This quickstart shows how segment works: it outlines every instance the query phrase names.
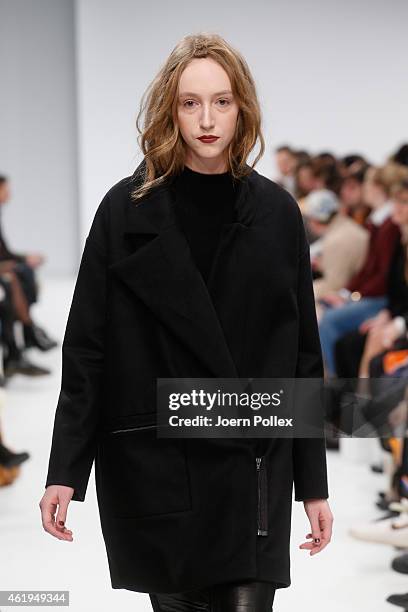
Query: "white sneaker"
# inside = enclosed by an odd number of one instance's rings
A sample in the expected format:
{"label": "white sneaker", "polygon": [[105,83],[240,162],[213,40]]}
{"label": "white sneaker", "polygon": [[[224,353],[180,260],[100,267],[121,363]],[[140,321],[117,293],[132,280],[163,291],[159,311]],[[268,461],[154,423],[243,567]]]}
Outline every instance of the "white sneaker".
{"label": "white sneaker", "polygon": [[404,512],[398,517],[392,517],[379,521],[357,525],[349,529],[349,534],[356,539],[364,541],[389,545],[399,548],[408,548],[408,513]]}
{"label": "white sneaker", "polygon": [[398,501],[390,502],[389,506],[388,506],[390,510],[396,511],[400,513],[408,513],[408,498],[403,497]]}

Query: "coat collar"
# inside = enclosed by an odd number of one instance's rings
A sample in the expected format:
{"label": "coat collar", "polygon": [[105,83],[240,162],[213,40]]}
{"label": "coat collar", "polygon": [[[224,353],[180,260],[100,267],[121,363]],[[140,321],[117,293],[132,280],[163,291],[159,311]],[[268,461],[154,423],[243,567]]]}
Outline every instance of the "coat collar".
{"label": "coat collar", "polygon": [[[225,331],[229,321],[231,304],[228,299],[232,290],[228,285],[229,279],[226,275],[240,242],[251,228],[255,217],[255,199],[250,196],[251,184],[258,173],[253,168],[251,173],[241,179],[237,187],[235,204],[236,222],[224,225],[222,237],[214,259],[207,285],[195,263],[187,240],[177,221],[174,208],[177,197],[170,179],[142,198],[137,205],[129,198],[127,205],[125,226],[123,232],[124,238],[130,249],[130,254],[110,265],[110,270],[119,277],[136,296],[141,299],[160,321],[184,343],[199,361],[205,365],[211,376],[237,378],[239,374],[226,339]],[[143,168],[144,161],[141,162],[132,178]],[[244,304],[236,304],[235,308],[243,308]],[[129,181],[129,188],[133,187],[133,181]]]}

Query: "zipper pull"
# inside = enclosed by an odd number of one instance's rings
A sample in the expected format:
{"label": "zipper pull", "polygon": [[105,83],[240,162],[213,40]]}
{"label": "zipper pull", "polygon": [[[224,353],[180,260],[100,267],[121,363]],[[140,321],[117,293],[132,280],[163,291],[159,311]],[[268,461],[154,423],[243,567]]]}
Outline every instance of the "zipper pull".
{"label": "zipper pull", "polygon": [[260,466],[262,458],[263,457],[256,457],[257,468],[258,472],[260,470]]}

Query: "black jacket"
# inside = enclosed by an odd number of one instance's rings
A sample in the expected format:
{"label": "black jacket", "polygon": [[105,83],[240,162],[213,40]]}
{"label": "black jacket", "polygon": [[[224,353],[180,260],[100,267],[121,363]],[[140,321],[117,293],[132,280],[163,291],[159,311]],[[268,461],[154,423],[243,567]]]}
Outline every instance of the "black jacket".
{"label": "black jacket", "polygon": [[[323,367],[313,295],[308,243],[299,206],[286,190],[254,170],[240,182],[236,203],[237,221],[225,227],[207,286],[194,263],[186,238],[175,221],[171,180],[150,192],[136,207],[128,193],[144,161],[133,175],[122,179],[109,190],[98,207],[84,249],[64,337],[62,381],[56,413],[46,486],[58,483],[75,487],[74,500],[83,501],[94,457],[97,498],[113,588],[123,588],[143,592],[177,592],[231,580],[252,579],[271,581],[279,588],[290,586],[289,544],[293,485],[296,500],[328,497],[325,445],[324,439],[236,439],[168,439],[155,436],[156,377],[323,377]],[[263,457],[261,480],[255,459]],[[259,526],[268,535],[258,535]]]}

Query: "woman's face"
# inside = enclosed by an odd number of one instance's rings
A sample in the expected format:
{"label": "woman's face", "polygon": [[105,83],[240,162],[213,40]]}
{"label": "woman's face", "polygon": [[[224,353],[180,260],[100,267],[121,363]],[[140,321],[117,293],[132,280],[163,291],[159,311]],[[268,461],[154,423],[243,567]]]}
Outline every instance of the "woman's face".
{"label": "woman's face", "polygon": [[392,199],[393,206],[392,217],[393,222],[400,226],[408,226],[408,189],[403,189],[395,195]]}
{"label": "woman's face", "polygon": [[296,160],[295,156],[288,151],[284,150],[276,152],[276,164],[280,173],[284,176],[290,176],[294,173],[296,166]]}
{"label": "woman's face", "polygon": [[[227,148],[234,136],[235,132],[239,109],[232,92],[230,80],[224,69],[215,61],[209,58],[194,58],[182,72],[179,83],[178,92],[177,113],[179,126],[182,137],[186,144],[186,156],[185,163],[194,170],[202,172],[224,172],[228,170],[227,159]],[[203,141],[198,138],[208,135],[217,136],[214,141],[208,142]]]}
{"label": "woman's face", "polygon": [[355,208],[361,204],[363,197],[363,188],[361,183],[357,179],[353,178],[345,177],[343,180],[342,185],[340,191],[340,197],[343,203],[349,208]]}
{"label": "woman's face", "polygon": [[297,182],[298,186],[303,192],[308,193],[314,189],[315,183],[313,173],[311,168],[307,166],[299,168],[297,175]]}

